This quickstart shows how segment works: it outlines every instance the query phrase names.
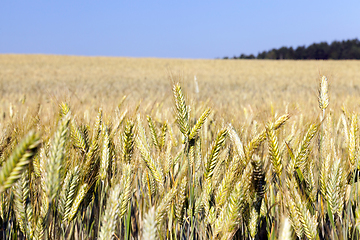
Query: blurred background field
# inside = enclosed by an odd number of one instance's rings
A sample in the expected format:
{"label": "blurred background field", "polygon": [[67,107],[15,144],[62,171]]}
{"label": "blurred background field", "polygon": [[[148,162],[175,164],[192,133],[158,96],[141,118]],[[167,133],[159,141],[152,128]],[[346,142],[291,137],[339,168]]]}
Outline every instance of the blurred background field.
{"label": "blurred background field", "polygon": [[[329,108],[338,109],[344,105],[355,111],[360,100],[360,61],[282,61],[260,60],[204,60],[98,57],[85,57],[38,55],[0,55],[1,112],[6,119],[11,103],[15,114],[18,109],[31,106],[36,106],[40,103],[43,111],[57,111],[58,102],[66,101],[75,109],[82,111],[86,109],[91,113],[96,113],[99,107],[103,107],[105,111],[113,109],[120,103],[124,96],[128,97],[124,103],[131,108],[141,103],[141,109],[146,111],[151,110],[155,103],[171,107],[173,103],[171,87],[172,87],[171,74],[174,80],[180,80],[189,100],[202,102],[219,112],[229,121],[242,117],[245,108],[255,114],[271,111],[271,104],[276,110],[293,113],[305,112],[318,113],[317,95],[319,80],[322,75],[326,75],[329,79],[331,104]],[[194,76],[196,76],[199,87],[199,94],[195,92]]]}

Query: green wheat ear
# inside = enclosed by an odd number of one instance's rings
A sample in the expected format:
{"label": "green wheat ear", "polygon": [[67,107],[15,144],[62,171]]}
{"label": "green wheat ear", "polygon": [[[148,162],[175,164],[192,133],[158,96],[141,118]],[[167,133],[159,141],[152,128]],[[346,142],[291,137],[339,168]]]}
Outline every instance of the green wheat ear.
{"label": "green wheat ear", "polygon": [[20,177],[21,179],[22,172],[26,169],[32,158],[36,153],[38,149],[40,142],[39,137],[35,132],[30,132],[17,146],[5,163],[3,165],[0,171],[0,193],[11,187]]}

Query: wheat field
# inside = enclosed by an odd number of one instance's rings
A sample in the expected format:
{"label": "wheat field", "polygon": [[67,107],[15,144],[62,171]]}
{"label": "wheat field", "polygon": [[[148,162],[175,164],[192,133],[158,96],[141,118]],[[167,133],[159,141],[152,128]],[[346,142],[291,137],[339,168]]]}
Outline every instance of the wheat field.
{"label": "wheat field", "polygon": [[0,117],[0,239],[302,239],[360,239],[359,175],[359,143],[358,120],[360,97],[360,61],[278,61],[256,60],[191,60],[25,55],[0,55],[0,83],[1,88]]}

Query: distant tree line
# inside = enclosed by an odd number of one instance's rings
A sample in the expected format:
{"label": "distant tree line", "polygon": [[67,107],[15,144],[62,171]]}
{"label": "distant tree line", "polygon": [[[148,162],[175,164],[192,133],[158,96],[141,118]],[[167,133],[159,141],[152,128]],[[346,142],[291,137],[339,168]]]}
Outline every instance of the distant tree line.
{"label": "distant tree line", "polygon": [[[286,47],[282,47],[278,49],[273,49],[268,51],[264,51],[255,56],[253,54],[247,55],[242,53],[239,57],[235,56],[231,59],[299,59],[297,60],[304,59],[360,59],[360,42],[357,38],[352,40],[340,41],[334,41],[330,44],[326,43],[328,42],[315,43],[307,47],[303,46],[300,46],[295,49]],[[222,59],[229,59],[229,57],[225,57]]]}

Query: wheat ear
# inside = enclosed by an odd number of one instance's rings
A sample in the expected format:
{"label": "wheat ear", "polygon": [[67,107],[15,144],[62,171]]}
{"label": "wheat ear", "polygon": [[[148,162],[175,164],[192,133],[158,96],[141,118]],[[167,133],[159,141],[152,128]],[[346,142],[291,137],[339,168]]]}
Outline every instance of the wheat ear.
{"label": "wheat ear", "polygon": [[259,220],[260,218],[259,213],[253,206],[250,211],[250,217],[248,226],[250,235],[253,238],[251,239],[255,239],[256,236],[258,232],[258,226]]}
{"label": "wheat ear", "polygon": [[320,83],[319,91],[319,95],[318,100],[320,109],[324,111],[328,107],[329,103],[328,88],[328,79],[324,76],[322,76]]}
{"label": "wheat ear", "polygon": [[94,125],[93,134],[93,140],[98,140],[100,136],[101,132],[101,130],[103,119],[103,113],[102,108],[99,108],[97,117]]}
{"label": "wheat ear", "polygon": [[214,169],[217,163],[221,147],[225,144],[225,140],[228,132],[227,129],[222,129],[218,134],[216,139],[214,143],[211,151],[205,166],[204,178],[206,179],[211,178],[214,172]]}
{"label": "wheat ear", "polygon": [[136,139],[137,148],[138,148],[141,154],[142,159],[143,159],[150,171],[152,175],[157,182],[161,192],[164,188],[164,179],[163,172],[159,165],[156,164],[150,153],[149,147],[147,141],[145,133],[145,131],[142,126],[140,117],[138,114],[138,127],[139,133],[137,138]]}
{"label": "wheat ear", "polygon": [[45,171],[42,172],[42,176],[45,183],[45,190],[46,194],[49,199],[49,203],[57,195],[60,184],[61,176],[61,172],[63,165],[63,160],[65,156],[65,147],[67,136],[69,120],[69,116],[65,116],[60,122],[58,128],[53,137],[51,143],[49,151],[49,156],[45,158]]}
{"label": "wheat ear", "polygon": [[151,117],[148,115],[147,114],[147,119],[150,131],[152,141],[155,147],[159,150],[160,150],[160,146],[158,137],[156,131],[156,129]]}
{"label": "wheat ear", "polygon": [[268,123],[266,127],[267,139],[268,137],[269,145],[269,153],[270,159],[275,171],[278,176],[279,179],[281,179],[282,167],[283,169],[282,162],[282,158],[279,151],[279,148],[277,136],[276,136],[273,123]]}
{"label": "wheat ear", "polygon": [[87,152],[88,148],[87,142],[85,139],[85,138],[82,133],[77,126],[75,120],[72,120],[70,124],[70,134],[73,145],[75,148],[79,148],[83,153]]}
{"label": "wheat ear", "polygon": [[215,198],[216,206],[217,208],[221,208],[226,201],[229,196],[229,195],[234,184],[238,179],[238,173],[242,170],[240,158],[237,155],[230,163],[226,171],[224,176],[221,181],[221,182],[217,188]]}
{"label": "wheat ear", "polygon": [[287,209],[288,214],[292,227],[294,230],[299,239],[302,239],[304,234],[304,232],[301,221],[300,220],[299,214],[298,214],[294,200],[288,195],[285,195],[286,200],[285,204]]}
{"label": "wheat ear", "polygon": [[150,208],[146,214],[145,214],[143,222],[143,230],[142,239],[155,240],[156,238],[156,227],[155,212],[155,208],[153,207],[151,208]]}
{"label": "wheat ear", "polygon": [[104,181],[107,177],[107,173],[109,168],[110,162],[110,142],[109,135],[107,127],[104,127],[103,141],[102,150],[101,156],[100,165],[99,175],[101,180]]}
{"label": "wheat ear", "polygon": [[165,145],[166,135],[167,129],[168,127],[166,122],[164,122],[161,129],[161,134],[159,138],[159,146],[160,150],[164,149]]}
{"label": "wheat ear", "polygon": [[336,212],[341,219],[341,213],[343,209],[344,205],[344,203],[343,205],[345,195],[343,190],[344,186],[344,184],[343,169],[341,161],[341,159],[336,159],[333,163],[328,180],[326,190],[326,200],[327,200],[330,207],[332,213],[336,215]]}
{"label": "wheat ear", "polygon": [[238,224],[245,199],[250,186],[251,180],[252,167],[250,162],[245,169],[241,178],[235,185],[233,190],[230,195],[227,202],[221,210],[219,216],[216,220],[214,224],[214,238],[223,230],[224,236],[231,236],[239,226]]}
{"label": "wheat ear", "polygon": [[199,118],[196,123],[193,127],[190,132],[189,139],[189,140],[194,139],[197,135],[202,126],[205,122],[207,118],[210,114],[211,110],[209,108],[205,110]]}
{"label": "wheat ear", "polygon": [[245,154],[244,147],[240,139],[240,138],[231,124],[228,125],[228,130],[231,141],[234,143],[235,147],[235,149],[240,158],[240,160],[244,162],[245,158]]}
{"label": "wheat ear", "polygon": [[179,187],[178,193],[175,204],[175,215],[178,220],[181,225],[183,221],[184,209],[184,204],[186,199],[186,195],[187,179],[188,178],[184,177],[181,182],[181,183]]}
{"label": "wheat ear", "polygon": [[253,158],[252,163],[253,167],[252,180],[253,187],[255,190],[256,196],[254,204],[255,211],[256,210],[259,214],[265,192],[265,186],[266,182],[265,179],[264,164],[262,160],[256,154]]}
{"label": "wheat ear", "polygon": [[15,195],[14,202],[14,207],[16,218],[19,224],[19,226],[22,232],[30,238],[33,231],[32,230],[32,223],[31,219],[27,219],[29,215],[32,218],[32,214],[31,207],[29,202],[30,198],[30,191],[29,184],[28,171],[25,171],[22,175],[21,179],[15,184],[14,191]]}
{"label": "wheat ear", "polygon": [[69,222],[72,221],[75,217],[77,213],[80,206],[80,205],[84,199],[87,193],[88,189],[88,184],[84,183],[80,188],[78,191],[76,196],[70,209],[69,214],[65,215],[65,219],[64,220]]}
{"label": "wheat ear", "polygon": [[317,235],[317,226],[318,224],[316,215],[312,216],[309,210],[306,206],[307,204],[302,199],[295,186],[294,179],[293,180],[289,180],[287,183],[290,191],[290,196],[294,202],[297,215],[302,225],[304,233],[308,239],[315,239]]}
{"label": "wheat ear", "polygon": [[121,195],[119,199],[119,218],[121,219],[125,214],[128,209],[128,205],[130,201],[132,190],[131,185],[132,187],[132,169],[130,164],[126,164],[124,167],[123,172],[122,180],[121,180],[123,187]]}
{"label": "wheat ear", "polygon": [[279,239],[284,240],[289,240],[293,239],[292,237],[291,224],[289,220],[289,218],[284,216],[285,217],[282,217],[281,225],[281,229],[279,235]]}
{"label": "wheat ear", "polygon": [[157,206],[156,211],[156,217],[155,217],[157,226],[158,225],[160,225],[166,214],[170,208],[171,205],[173,200],[174,199],[177,192],[177,187],[175,186],[170,190],[168,191],[164,197],[159,205]]}
{"label": "wheat ear", "polygon": [[135,137],[134,130],[134,124],[132,121],[128,120],[126,124],[124,132],[122,138],[123,142],[122,153],[122,158],[125,163],[130,163],[133,154],[134,148]]}
{"label": "wheat ear", "polygon": [[89,149],[87,153],[86,154],[86,159],[83,168],[82,167],[83,173],[82,172],[84,181],[90,184],[96,178],[98,173],[99,160],[99,145],[97,140],[93,139]]}
{"label": "wheat ear", "polygon": [[176,120],[179,126],[180,130],[183,134],[185,138],[189,138],[188,137],[190,133],[189,116],[189,110],[186,104],[185,105],[185,100],[181,87],[179,83],[175,83],[173,87],[173,92],[175,101],[176,111]]}
{"label": "wheat ear", "polygon": [[119,208],[119,203],[118,199],[121,189],[120,184],[116,185],[111,189],[109,197],[106,204],[105,212],[102,218],[101,223],[101,227],[99,235],[99,239],[101,240],[105,240],[112,239],[113,236],[115,232],[116,223],[118,218]]}
{"label": "wheat ear", "polygon": [[[253,138],[251,140],[245,150],[245,153],[247,160],[250,160],[253,154],[258,148],[262,142],[266,139],[267,135],[266,129],[264,130]],[[276,119],[276,120],[273,124],[273,129],[276,130],[283,126],[285,123],[290,117],[290,115],[289,114],[285,114]]]}
{"label": "wheat ear", "polygon": [[349,141],[348,145],[349,157],[349,161],[352,166],[354,166],[356,162],[358,142],[358,118],[357,114],[352,114],[350,127],[349,132]]}
{"label": "wheat ear", "polygon": [[0,171],[0,193],[11,187],[17,180],[21,178],[23,172],[27,167],[32,158],[37,151],[38,147],[40,143],[38,135],[31,131],[17,146],[13,151],[10,156],[3,165]]}
{"label": "wheat ear", "polygon": [[68,172],[64,180],[63,188],[62,188],[60,196],[60,202],[58,208],[60,213],[62,213],[64,219],[68,219],[69,214],[75,197],[76,191],[78,187],[80,178],[79,179],[80,173],[80,168],[77,166]]}

